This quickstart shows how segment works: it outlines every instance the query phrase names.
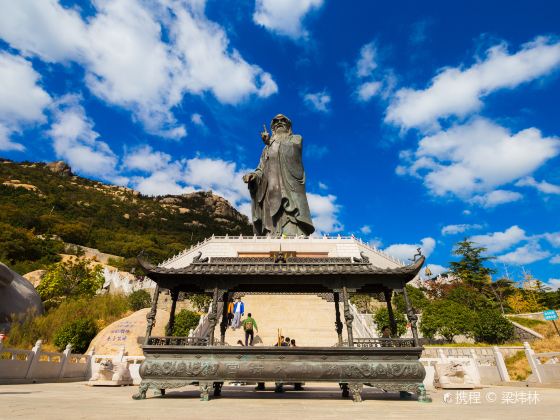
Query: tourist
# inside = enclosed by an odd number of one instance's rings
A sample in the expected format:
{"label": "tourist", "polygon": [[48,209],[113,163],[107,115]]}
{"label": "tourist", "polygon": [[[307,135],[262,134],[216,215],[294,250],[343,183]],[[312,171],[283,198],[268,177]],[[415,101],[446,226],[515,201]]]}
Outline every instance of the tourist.
{"label": "tourist", "polygon": [[291,341],[289,337],[286,337],[284,341],[281,344],[281,346],[289,346]]}
{"label": "tourist", "polygon": [[381,331],[382,333],[382,337],[380,338],[391,338],[391,332],[389,326],[383,326]]}
{"label": "tourist", "polygon": [[237,300],[234,305],[234,310],[233,308],[234,315],[232,327],[234,329],[239,328],[241,321],[241,316],[244,315],[244,304],[241,300],[241,298],[237,298]]}
{"label": "tourist", "polygon": [[[255,320],[251,317],[251,312],[250,314],[249,312],[247,317],[242,323],[243,328],[245,332],[245,346],[253,346],[254,332],[254,330],[258,332],[258,328]],[[250,343],[249,340],[249,336],[250,338]]]}
{"label": "tourist", "polygon": [[234,318],[234,304],[232,301],[228,303],[227,316],[227,326],[230,327]]}
{"label": "tourist", "polygon": [[381,346],[384,347],[390,347],[392,344],[390,340],[391,338],[391,331],[389,327],[390,326],[383,326],[381,330],[382,333],[381,338]]}
{"label": "tourist", "polygon": [[284,340],[284,336],[279,336],[278,340],[275,344],[274,346],[283,346]]}
{"label": "tourist", "polygon": [[297,347],[296,344],[296,343],[295,339],[291,339],[290,346],[293,347]]}

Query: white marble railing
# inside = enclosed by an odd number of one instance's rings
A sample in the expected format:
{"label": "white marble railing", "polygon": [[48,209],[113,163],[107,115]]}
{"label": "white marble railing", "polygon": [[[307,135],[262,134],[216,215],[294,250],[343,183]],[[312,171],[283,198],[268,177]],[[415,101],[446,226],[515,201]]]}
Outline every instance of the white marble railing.
{"label": "white marble railing", "polygon": [[42,343],[39,339],[31,350],[23,350],[3,347],[2,341],[0,344],[0,382],[8,383],[44,381],[49,382],[75,380],[86,380],[89,374],[90,356],[81,354],[72,354],[70,345],[67,346],[65,351],[61,353],[55,352],[46,352],[41,350]]}
{"label": "white marble railing", "polygon": [[363,314],[358,311],[354,304],[350,303],[350,311],[354,318],[352,324],[354,337],[359,338],[374,338],[378,337],[378,335],[373,327],[373,322],[368,321],[373,319],[371,314]]}
{"label": "white marble railing", "polygon": [[237,241],[242,240],[265,241],[275,241],[304,240],[312,243],[316,242],[352,240],[358,242],[370,251],[377,254],[382,257],[402,266],[407,264],[405,262],[381,250],[374,246],[370,246],[369,244],[354,236],[343,236],[339,235],[335,236],[327,236],[329,235],[304,237],[305,236],[287,236],[283,237],[261,236],[254,235],[252,236],[245,236],[241,235],[237,236],[231,236],[227,235],[223,236],[218,236],[212,235],[212,236],[203,240],[203,241],[184,249],[184,250],[159,264],[159,266],[164,266],[177,260],[187,254],[197,250],[212,241]]}

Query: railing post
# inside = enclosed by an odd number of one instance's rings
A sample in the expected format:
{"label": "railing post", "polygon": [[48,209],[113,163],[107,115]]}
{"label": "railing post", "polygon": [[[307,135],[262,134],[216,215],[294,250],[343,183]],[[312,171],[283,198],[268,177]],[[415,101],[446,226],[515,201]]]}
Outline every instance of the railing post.
{"label": "railing post", "polygon": [[525,349],[525,353],[532,371],[532,372],[535,376],[538,382],[539,383],[543,383],[543,381],[540,372],[539,365],[540,363],[536,357],[534,351],[530,346],[528,342],[524,342],[523,345]]}
{"label": "railing post", "polygon": [[62,354],[61,359],[61,365],[58,376],[59,380],[64,378],[64,376],[66,369],[67,363],[69,363],[69,361],[71,353],[72,346],[69,342]]}
{"label": "railing post", "polygon": [[88,364],[88,368],[86,372],[86,379],[88,379],[92,377],[94,368],[95,360],[95,347],[93,347],[89,353],[88,352],[87,357],[89,357],[89,360],[87,360]]}
{"label": "railing post", "polygon": [[498,347],[499,346],[493,346],[493,351],[496,363],[500,376],[501,380],[504,382],[510,382],[510,378],[507,369],[503,356]]}
{"label": "railing post", "polygon": [[26,375],[26,379],[32,379],[36,366],[39,361],[42,343],[42,340],[37,340],[36,344],[34,346],[31,351],[32,351],[31,360],[29,364],[28,369]]}

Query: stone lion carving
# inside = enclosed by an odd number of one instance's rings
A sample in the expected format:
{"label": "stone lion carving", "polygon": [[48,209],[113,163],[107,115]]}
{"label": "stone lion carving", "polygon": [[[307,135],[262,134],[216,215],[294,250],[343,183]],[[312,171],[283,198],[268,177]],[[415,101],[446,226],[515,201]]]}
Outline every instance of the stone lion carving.
{"label": "stone lion carving", "polygon": [[127,361],[117,362],[107,358],[100,361],[100,363],[95,365],[92,377],[87,384],[92,385],[112,385],[116,386],[123,385],[132,385],[133,381],[130,374]]}

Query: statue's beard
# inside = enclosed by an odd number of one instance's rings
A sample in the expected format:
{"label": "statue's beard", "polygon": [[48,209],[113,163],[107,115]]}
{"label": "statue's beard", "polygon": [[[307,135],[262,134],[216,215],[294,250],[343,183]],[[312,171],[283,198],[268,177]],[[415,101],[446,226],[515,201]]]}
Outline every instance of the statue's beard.
{"label": "statue's beard", "polygon": [[279,127],[272,131],[272,140],[278,140],[288,138],[291,134],[291,130],[287,128],[283,127]]}

